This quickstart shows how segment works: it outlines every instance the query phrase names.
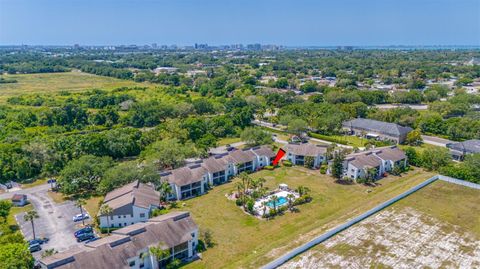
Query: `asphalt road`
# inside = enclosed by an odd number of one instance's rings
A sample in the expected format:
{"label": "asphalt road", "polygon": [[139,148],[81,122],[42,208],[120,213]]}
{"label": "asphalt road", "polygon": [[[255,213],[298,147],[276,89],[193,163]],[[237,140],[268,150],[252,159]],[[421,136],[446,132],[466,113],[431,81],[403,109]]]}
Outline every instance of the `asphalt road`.
{"label": "asphalt road", "polygon": [[437,137],[431,136],[422,135],[422,138],[424,143],[433,145],[437,146],[446,147],[446,145],[450,143],[454,143],[456,141],[452,141],[450,140]]}
{"label": "asphalt road", "polygon": [[[42,250],[37,252],[33,253],[34,257],[38,259],[44,250],[53,248],[58,251],[63,251],[77,244],[83,243],[77,243],[73,234],[78,229],[82,227],[82,222],[73,223],[72,217],[80,213],[79,210],[71,200],[60,204],[54,202],[47,193],[50,186],[46,184],[31,188],[9,193],[0,194],[0,199],[9,199],[15,193],[21,193],[26,194],[29,201],[38,213],[39,218],[34,220],[36,237],[46,237],[51,240],[42,246]],[[18,224],[26,240],[33,239],[32,227],[30,222],[25,222],[23,218],[24,212],[15,216]],[[92,222],[89,219],[86,224]]]}

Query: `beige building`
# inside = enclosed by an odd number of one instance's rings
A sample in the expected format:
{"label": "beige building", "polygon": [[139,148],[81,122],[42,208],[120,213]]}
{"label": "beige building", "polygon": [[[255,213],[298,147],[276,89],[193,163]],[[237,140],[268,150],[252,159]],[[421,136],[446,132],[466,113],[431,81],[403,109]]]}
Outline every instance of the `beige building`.
{"label": "beige building", "polygon": [[[174,258],[184,261],[192,260],[196,255],[196,247],[198,244],[198,227],[188,212],[173,212],[151,219],[144,223],[138,223],[112,232],[112,235],[103,238],[86,244],[79,245],[64,252],[58,253],[40,260],[41,268],[48,269],[95,269],[118,268],[147,269],[164,268],[167,262]],[[160,260],[150,254],[149,247],[160,247],[170,251],[170,256]]]}

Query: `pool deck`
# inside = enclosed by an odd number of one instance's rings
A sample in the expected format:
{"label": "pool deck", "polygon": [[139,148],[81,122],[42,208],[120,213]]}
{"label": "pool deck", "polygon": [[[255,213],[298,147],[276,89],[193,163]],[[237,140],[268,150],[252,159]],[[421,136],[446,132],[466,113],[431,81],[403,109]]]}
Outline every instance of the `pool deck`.
{"label": "pool deck", "polygon": [[[292,194],[296,197],[295,198],[294,200],[298,198],[299,196],[298,194],[293,191],[281,190],[280,190],[272,194],[267,196],[263,198],[256,200],[254,207],[255,211],[261,215],[260,213],[263,211],[263,207],[262,203],[265,202],[269,202],[271,197],[274,195],[280,198],[282,197],[286,199],[287,197],[287,195]],[[283,204],[277,204],[277,208],[280,206],[284,205],[286,203],[281,203]],[[267,207],[272,208],[272,207],[267,205]]]}

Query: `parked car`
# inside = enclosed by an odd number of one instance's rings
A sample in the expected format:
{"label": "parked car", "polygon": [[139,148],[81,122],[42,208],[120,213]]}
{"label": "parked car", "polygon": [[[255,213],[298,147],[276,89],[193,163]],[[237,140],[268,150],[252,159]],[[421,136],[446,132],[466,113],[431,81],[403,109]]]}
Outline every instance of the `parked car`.
{"label": "parked car", "polygon": [[29,245],[37,244],[41,244],[40,245],[48,242],[49,240],[49,238],[36,238],[28,241]]}
{"label": "parked car", "polygon": [[74,236],[77,237],[82,234],[87,233],[91,233],[93,232],[93,228],[91,226],[87,226],[83,228],[74,232]]}
{"label": "parked car", "polygon": [[34,244],[30,244],[29,247],[29,251],[32,252],[40,251],[42,249],[40,245],[41,244],[35,243]]}
{"label": "parked car", "polygon": [[95,236],[92,231],[88,233],[83,233],[77,236],[76,239],[77,237],[77,242],[82,242],[96,237]]}
{"label": "parked car", "polygon": [[82,214],[78,214],[76,215],[72,218],[74,222],[76,222],[81,221],[85,219],[89,219],[90,216],[86,213]]}
{"label": "parked car", "polygon": [[8,188],[6,189],[11,189],[12,188],[12,184],[9,182],[10,183],[6,183],[5,186]]}

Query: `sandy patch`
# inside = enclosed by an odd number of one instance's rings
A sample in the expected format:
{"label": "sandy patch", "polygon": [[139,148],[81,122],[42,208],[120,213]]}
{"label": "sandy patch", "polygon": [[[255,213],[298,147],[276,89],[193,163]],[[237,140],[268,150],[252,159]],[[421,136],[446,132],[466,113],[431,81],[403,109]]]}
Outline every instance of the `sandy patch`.
{"label": "sandy patch", "polygon": [[480,268],[480,239],[456,226],[437,220],[411,208],[396,211],[392,208],[384,211],[339,234],[331,239],[307,252],[281,267],[284,268],[413,268]]}

